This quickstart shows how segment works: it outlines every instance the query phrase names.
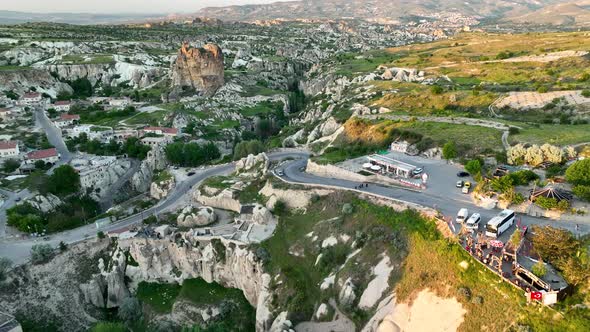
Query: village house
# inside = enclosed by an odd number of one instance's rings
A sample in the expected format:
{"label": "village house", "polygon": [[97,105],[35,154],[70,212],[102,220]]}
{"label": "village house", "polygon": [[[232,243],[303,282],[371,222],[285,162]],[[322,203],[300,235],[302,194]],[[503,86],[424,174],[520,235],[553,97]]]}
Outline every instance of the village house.
{"label": "village house", "polygon": [[10,120],[14,117],[11,110],[6,108],[0,108],[0,120],[3,120],[1,121],[6,122]]}
{"label": "village house", "polygon": [[116,161],[116,157],[110,156],[93,156],[88,158],[72,160],[72,165],[80,175],[80,182],[82,187],[86,189],[89,188],[100,188],[99,184],[105,180],[109,175],[108,168],[112,166]]}
{"label": "village house", "polygon": [[26,154],[25,164],[33,164],[38,161],[43,161],[46,163],[55,164],[59,160],[60,156],[56,148],[49,148],[51,149],[39,150],[30,152]]}
{"label": "village house", "polygon": [[166,145],[172,142],[172,138],[165,136],[161,136],[159,137],[144,137],[141,139],[141,143],[145,145],[152,146],[162,145]]}
{"label": "village house", "polygon": [[79,122],[80,120],[80,116],[76,114],[72,115],[73,114],[61,114],[59,119],[54,121],[55,125],[60,128],[73,125]]}
{"label": "village house", "polygon": [[70,110],[71,106],[71,102],[69,101],[57,101],[53,104],[53,108],[57,111],[63,112],[67,112]]}
{"label": "village house", "polygon": [[28,92],[30,93],[26,93],[20,98],[19,102],[21,105],[28,106],[40,105],[43,99],[41,94],[37,92]]}
{"label": "village house", "polygon": [[0,141],[0,158],[9,158],[18,157],[20,152],[19,149],[18,142],[14,141]]}
{"label": "village house", "polygon": [[90,141],[95,139],[101,141],[106,142],[113,138],[114,133],[112,127],[106,127],[84,124],[80,125],[77,125],[67,131],[66,136],[69,138],[78,138],[81,134],[85,134]]}
{"label": "village house", "polygon": [[145,136],[145,134],[153,134],[160,135],[168,137],[174,137],[178,136],[178,129],[176,128],[160,127],[146,127],[140,130],[142,136]]}
{"label": "village house", "polygon": [[132,137],[138,137],[138,132],[137,130],[127,129],[121,129],[119,130],[115,130],[113,133],[113,137],[117,142],[121,143],[125,141],[129,138]]}
{"label": "village house", "polygon": [[110,99],[109,102],[109,106],[115,108],[124,108],[130,105],[131,104],[131,100],[128,98],[124,98],[120,99]]}

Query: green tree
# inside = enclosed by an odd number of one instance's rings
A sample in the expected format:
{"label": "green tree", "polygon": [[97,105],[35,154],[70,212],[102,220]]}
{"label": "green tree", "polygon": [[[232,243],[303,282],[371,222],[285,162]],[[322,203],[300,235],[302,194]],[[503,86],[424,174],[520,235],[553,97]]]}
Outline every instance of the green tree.
{"label": "green tree", "polygon": [[479,160],[476,159],[468,161],[465,165],[465,170],[471,174],[474,175],[480,174],[481,172],[482,166]]}
{"label": "green tree", "polygon": [[55,169],[53,173],[47,179],[45,184],[46,188],[46,191],[58,196],[62,197],[79,191],[81,186],[80,183],[80,177],[78,173],[74,168],[69,165],[62,165]]}
{"label": "green tree", "polygon": [[251,140],[249,141],[243,141],[238,143],[234,148],[234,159],[237,160],[245,157],[251,154],[255,155],[265,151],[265,147],[263,143],[257,140]]}
{"label": "green tree", "polygon": [[21,162],[16,159],[7,159],[3,164],[3,171],[7,173],[11,173],[15,171],[20,167],[21,163]]}
{"label": "green tree", "polygon": [[590,98],[590,90],[586,89],[584,89],[581,93],[582,96],[586,98]]}
{"label": "green tree", "polygon": [[455,143],[451,141],[450,141],[446,143],[445,143],[443,147],[442,152],[443,158],[447,160],[451,160],[457,157],[457,149]]}
{"label": "green tree", "polygon": [[73,95],[74,98],[86,98],[92,96],[93,92],[92,84],[91,83],[88,79],[87,77],[82,77],[70,82],[70,86],[71,86],[74,92]]}
{"label": "green tree", "polygon": [[590,185],[590,159],[586,159],[575,162],[566,170],[566,180],[571,183],[575,185]]}

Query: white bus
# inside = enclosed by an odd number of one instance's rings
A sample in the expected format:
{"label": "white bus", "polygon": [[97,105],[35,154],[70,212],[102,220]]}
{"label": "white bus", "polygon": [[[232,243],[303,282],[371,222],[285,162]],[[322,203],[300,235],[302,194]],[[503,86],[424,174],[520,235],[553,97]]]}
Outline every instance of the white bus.
{"label": "white bus", "polygon": [[515,218],[515,212],[511,210],[505,209],[498,215],[494,217],[487,223],[486,228],[486,236],[497,238],[499,236],[511,226],[513,225]]}

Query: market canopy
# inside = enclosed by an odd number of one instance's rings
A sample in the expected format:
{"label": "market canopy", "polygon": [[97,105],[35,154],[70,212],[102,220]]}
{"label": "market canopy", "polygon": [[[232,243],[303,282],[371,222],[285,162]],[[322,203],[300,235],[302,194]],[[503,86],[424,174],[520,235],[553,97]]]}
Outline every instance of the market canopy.
{"label": "market canopy", "polygon": [[558,189],[555,188],[551,186],[550,186],[543,188],[535,190],[536,191],[531,190],[531,199],[534,200],[539,197],[551,198],[555,198],[558,201],[562,201],[564,200],[568,201],[572,200],[573,196],[569,193],[565,191]]}

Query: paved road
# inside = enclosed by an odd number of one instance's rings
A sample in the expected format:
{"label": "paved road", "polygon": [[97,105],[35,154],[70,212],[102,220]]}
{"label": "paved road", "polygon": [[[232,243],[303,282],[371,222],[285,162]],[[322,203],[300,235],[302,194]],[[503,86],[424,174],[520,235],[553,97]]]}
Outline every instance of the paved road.
{"label": "paved road", "polygon": [[52,145],[56,147],[61,156],[59,160],[54,167],[68,163],[74,156],[69,151],[63,139],[62,135],[61,130],[54,125],[50,120],[42,109],[37,109],[35,112],[36,121],[44,130],[46,134],[48,140]]}
{"label": "paved road", "polygon": [[[221,165],[207,168],[203,171],[178,184],[170,194],[156,205],[142,212],[119,221],[117,223],[106,225],[98,229],[96,228],[95,224],[91,224],[57,234],[51,235],[49,240],[35,239],[15,240],[5,239],[0,241],[0,255],[9,258],[16,264],[24,263],[30,257],[30,249],[34,244],[41,243],[45,243],[50,244],[55,247],[62,241],[66,243],[74,243],[89,238],[94,237],[99,230],[105,232],[113,231],[126,228],[140,223],[146,218],[152,215],[158,215],[176,207],[175,204],[185,198],[185,195],[189,194],[193,186],[210,177],[230,173],[235,168],[235,163]],[[292,151],[278,152],[269,154],[269,157],[274,160],[290,157],[304,157],[308,155],[304,152]]]}
{"label": "paved road", "polygon": [[[436,188],[440,186],[431,182],[431,187],[423,192],[412,191],[400,188],[385,187],[380,185],[370,184],[367,188],[357,189],[368,194],[375,194],[417,204],[435,209],[439,211],[447,217],[454,219],[460,208],[467,208],[471,213],[478,212],[482,215],[482,223],[484,224],[491,218],[499,213],[499,209],[487,210],[477,206],[465,195],[460,194],[458,190],[452,190],[457,179],[457,177],[440,177],[441,183],[444,187]],[[308,173],[301,172],[300,168],[306,166],[306,159],[300,159],[283,166],[284,174],[284,179],[293,182],[304,184],[312,184],[332,186],[350,190],[354,190],[360,183],[340,179],[319,177]],[[575,233],[577,222],[565,220],[556,221],[550,219],[533,217],[520,214],[522,225],[552,225],[567,229]],[[578,233],[585,234],[590,233],[590,223],[579,224]]]}
{"label": "paved road", "polygon": [[[69,243],[77,242],[94,236],[98,230],[106,232],[122,229],[139,223],[148,216],[155,215],[165,212],[172,208],[177,208],[176,204],[186,198],[192,187],[209,177],[229,173],[234,169],[235,164],[231,163],[207,168],[201,172],[178,184],[171,194],[156,205],[140,213],[122,220],[114,224],[110,224],[98,229],[92,224],[54,235],[47,241],[32,239],[0,242],[0,255],[7,257],[17,264],[22,263],[28,259],[31,246],[38,242],[44,242],[56,246],[62,241]],[[445,173],[439,176],[439,182],[431,182],[429,189],[424,192],[411,191],[401,188],[386,187],[373,184],[359,190],[368,194],[375,194],[405,201],[437,209],[446,216],[454,218],[459,208],[467,208],[472,212],[480,212],[484,223],[499,212],[498,210],[485,210],[476,206],[469,200],[468,196],[460,194],[458,190],[453,190],[456,178]],[[299,170],[306,165],[308,153],[299,151],[285,151],[269,154],[270,158],[274,160],[288,158],[294,158],[281,166],[284,171],[284,179],[293,182],[302,184],[331,186],[352,191],[359,183],[340,179],[320,177]],[[564,220],[558,221],[521,215],[522,225],[556,225],[575,232],[576,222]],[[585,234],[590,232],[590,223],[580,224],[579,232]],[[450,172],[452,165],[447,168],[441,167],[444,172]],[[430,161],[434,164],[426,167],[434,167],[435,161]]]}

